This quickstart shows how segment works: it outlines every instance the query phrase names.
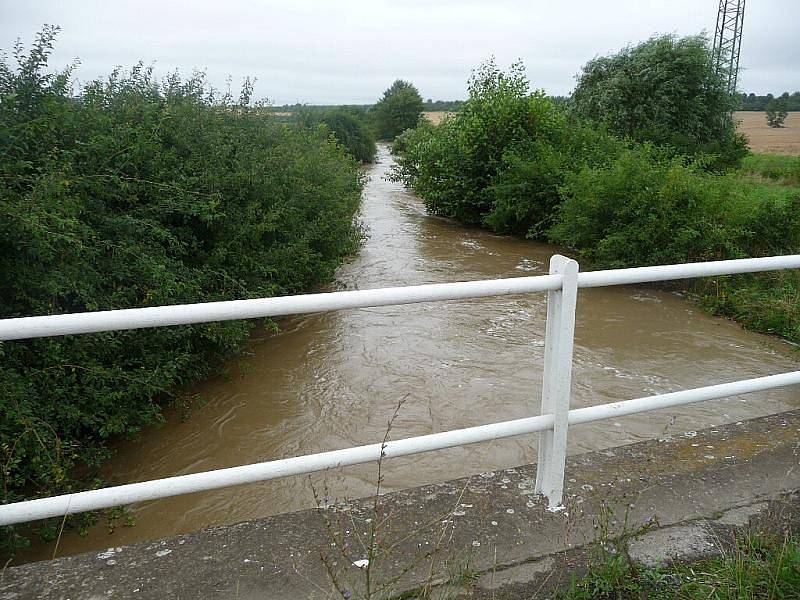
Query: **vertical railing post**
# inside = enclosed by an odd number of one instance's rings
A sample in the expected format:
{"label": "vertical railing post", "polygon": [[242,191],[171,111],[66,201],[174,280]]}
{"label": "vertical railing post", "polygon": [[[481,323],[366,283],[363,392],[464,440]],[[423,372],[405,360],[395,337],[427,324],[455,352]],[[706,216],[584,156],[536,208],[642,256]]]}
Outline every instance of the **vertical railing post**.
{"label": "vertical railing post", "polygon": [[536,492],[547,497],[550,510],[558,509],[562,501],[566,452],[568,417],[569,413],[577,286],[578,262],[560,255],[553,255],[550,262],[550,274],[562,274],[562,286],[560,290],[548,292],[544,369],[541,414],[554,414],[554,429],[540,432],[536,486]]}

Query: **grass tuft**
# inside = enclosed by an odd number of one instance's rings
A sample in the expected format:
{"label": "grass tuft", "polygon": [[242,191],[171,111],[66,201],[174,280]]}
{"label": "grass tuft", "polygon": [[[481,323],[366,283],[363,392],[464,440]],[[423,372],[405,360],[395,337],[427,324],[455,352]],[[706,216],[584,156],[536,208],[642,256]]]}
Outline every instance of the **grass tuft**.
{"label": "grass tuft", "polygon": [[690,564],[654,569],[641,567],[633,571],[628,562],[621,554],[605,553],[583,578],[573,580],[568,588],[557,593],[556,597],[562,600],[596,600],[607,599],[622,600],[646,598],[654,600],[668,598],[730,600],[764,600],[800,598],[800,547],[796,538],[758,533],[747,533],[737,537],[731,550],[720,557]]}

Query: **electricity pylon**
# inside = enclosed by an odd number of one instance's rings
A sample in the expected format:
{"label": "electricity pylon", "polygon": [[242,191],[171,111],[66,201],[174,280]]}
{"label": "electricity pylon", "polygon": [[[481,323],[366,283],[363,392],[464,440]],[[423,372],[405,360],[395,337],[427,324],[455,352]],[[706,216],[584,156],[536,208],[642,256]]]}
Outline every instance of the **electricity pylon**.
{"label": "electricity pylon", "polygon": [[726,83],[730,93],[735,93],[739,67],[739,59],[745,4],[745,0],[720,0],[712,52],[712,60],[714,67]]}

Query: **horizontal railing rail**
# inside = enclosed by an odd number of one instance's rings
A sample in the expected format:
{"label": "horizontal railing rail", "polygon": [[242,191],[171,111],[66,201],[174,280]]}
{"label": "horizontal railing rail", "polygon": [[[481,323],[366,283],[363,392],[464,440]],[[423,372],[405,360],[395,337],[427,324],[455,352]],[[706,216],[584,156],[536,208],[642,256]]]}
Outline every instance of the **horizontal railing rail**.
{"label": "horizontal railing rail", "polygon": [[[259,318],[363,308],[551,291],[561,289],[562,277],[560,273],[538,276],[411,286],[203,303],[12,318],[0,320],[0,341],[190,324],[218,321]],[[600,287],[788,269],[800,268],[800,255],[770,257],[596,271],[578,273],[578,288]]]}
{"label": "horizontal railing rail", "polygon": [[10,525],[27,521],[106,508],[335,468],[469,444],[540,432],[536,491],[548,497],[551,509],[559,506],[562,497],[568,426],[681,405],[800,384],[800,371],[792,372],[570,410],[569,404],[576,293],[578,288],[585,288],[800,268],[800,255],[634,268],[578,273],[577,262],[557,255],[551,259],[550,274],[541,276],[317,294],[272,298],[7,319],[0,321],[0,340],[11,340],[273,316],[548,291],[542,415],[374,444],[93,490],[8,504],[0,506],[0,525]]}
{"label": "horizontal railing rail", "polygon": [[[228,487],[377,461],[381,458],[394,458],[544,431],[553,428],[554,417],[548,414],[379,443],[307,455],[111,487],[0,506],[0,526],[74,513],[96,510],[179,495]],[[709,400],[800,384],[800,371],[722,384],[570,410],[568,414],[569,425],[576,425]]]}

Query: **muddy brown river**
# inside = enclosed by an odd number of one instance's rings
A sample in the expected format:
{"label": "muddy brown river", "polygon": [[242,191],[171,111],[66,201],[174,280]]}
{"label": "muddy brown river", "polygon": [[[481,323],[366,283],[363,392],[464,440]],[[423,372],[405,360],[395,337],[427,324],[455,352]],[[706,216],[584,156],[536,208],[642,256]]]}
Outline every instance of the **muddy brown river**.
{"label": "muddy brown river", "polygon": [[[292,318],[282,321],[279,334],[257,334],[248,352],[232,362],[229,374],[208,380],[190,389],[206,401],[185,420],[171,414],[166,425],[118,445],[117,455],[104,469],[110,483],[126,483],[378,442],[397,403],[405,399],[390,436],[400,438],[539,414],[546,306],[544,293],[473,300],[356,310]],[[736,324],[710,316],[675,294],[639,286],[580,290],[578,301],[572,401],[574,408],[797,369],[797,355],[792,347],[774,338],[744,331]],[[362,218],[370,236],[357,258],[337,271],[339,289],[358,289],[542,274],[557,247],[465,228],[444,219],[427,216],[420,200],[398,185],[385,180],[392,158],[382,146],[364,195]],[[314,492],[338,498],[368,496],[375,487],[376,467],[374,464],[144,503],[130,507],[136,525],[109,531],[102,521],[85,536],[67,531],[59,543],[58,556],[115,546],[314,506]],[[798,390],[785,389],[570,427],[569,453],[579,453],[773,413],[800,405]],[[398,489],[535,461],[537,438],[533,435],[390,460],[384,466],[384,490]],[[38,545],[25,556],[26,561],[52,557],[54,544]]]}

